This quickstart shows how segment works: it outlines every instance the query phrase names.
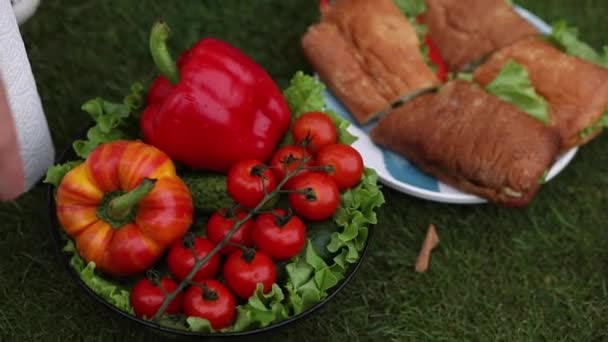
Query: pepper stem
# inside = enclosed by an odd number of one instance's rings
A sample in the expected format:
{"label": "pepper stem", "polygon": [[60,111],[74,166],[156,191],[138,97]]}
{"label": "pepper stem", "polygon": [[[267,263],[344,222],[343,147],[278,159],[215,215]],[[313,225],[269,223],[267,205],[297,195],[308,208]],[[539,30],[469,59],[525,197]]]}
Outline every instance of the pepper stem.
{"label": "pepper stem", "polygon": [[145,178],[136,188],[122,195],[111,200],[109,204],[108,213],[107,211],[109,217],[115,220],[121,220],[129,216],[133,209],[146,195],[152,191],[156,183],[156,179]]}
{"label": "pepper stem", "polygon": [[153,26],[151,31],[149,44],[150,46],[150,51],[154,62],[159,71],[163,75],[174,85],[178,83],[180,79],[179,71],[176,64],[169,51],[167,44],[167,40],[169,39],[171,31],[168,25],[163,21],[158,21]]}

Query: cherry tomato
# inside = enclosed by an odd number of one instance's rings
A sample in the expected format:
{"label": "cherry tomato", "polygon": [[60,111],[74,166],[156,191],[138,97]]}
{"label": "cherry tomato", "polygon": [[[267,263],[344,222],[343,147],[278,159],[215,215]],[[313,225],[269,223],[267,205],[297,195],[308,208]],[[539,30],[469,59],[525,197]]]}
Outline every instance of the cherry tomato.
{"label": "cherry tomato", "polygon": [[[224,239],[224,238],[233,227],[237,220],[241,220],[246,216],[245,212],[238,210],[233,214],[227,209],[221,209],[213,214],[209,220],[207,226],[207,236],[209,240],[215,244],[217,244]],[[251,231],[253,224],[253,220],[248,220],[232,235],[229,241],[233,243],[248,246],[252,246]],[[239,249],[235,246],[226,245],[219,251],[225,255],[229,255]]]}
{"label": "cherry tomato", "polygon": [[227,190],[231,197],[238,203],[244,207],[249,208],[254,208],[261,202],[265,195],[264,190],[268,193],[274,190],[276,186],[275,177],[271,170],[261,162],[253,159],[238,162],[231,167],[227,176]]}
{"label": "cherry tomato", "polygon": [[[311,166],[313,162],[312,158],[308,152],[303,147],[291,145],[283,147],[276,151],[271,160],[270,164],[277,183],[281,182],[287,173],[292,172],[297,168],[301,166]],[[293,177],[285,184],[284,188],[289,190]],[[309,171],[310,170],[303,169],[296,174],[300,175]],[[306,162],[303,162],[306,158]]]}
{"label": "cherry tomato", "polygon": [[[172,293],[179,285],[171,279],[164,277],[166,278],[161,278],[157,285],[147,278],[140,280],[132,289],[130,295],[130,303],[137,317],[142,318],[144,317],[151,318],[156,314],[166,297],[160,286],[164,289],[166,293]],[[166,313],[173,314],[179,313],[182,309],[183,301],[183,294],[179,293],[167,307]]]}
{"label": "cherry tomato", "polygon": [[331,170],[327,172],[334,180],[338,186],[339,190],[343,190],[352,187],[359,183],[363,174],[364,168],[363,160],[359,152],[351,146],[343,144],[332,144],[324,147],[320,150],[317,156],[317,165],[330,166]]}
{"label": "cherry tomato", "polygon": [[[196,262],[192,249],[188,245],[188,241],[176,241],[172,246],[167,257],[167,262],[169,270],[173,276],[179,280],[183,280],[192,270]],[[219,254],[215,254],[210,260],[203,265],[195,275],[193,280],[198,282],[205,279],[209,279],[215,277],[219,271],[220,267],[220,258]],[[209,254],[215,246],[208,240],[201,237],[196,237],[189,243],[193,248],[198,258],[202,258]]]}
{"label": "cherry tomato", "polygon": [[263,283],[263,293],[268,293],[271,289],[273,283],[275,283],[277,275],[276,267],[270,257],[263,253],[250,250],[244,253],[242,249],[232,253],[225,263],[223,274],[227,285],[235,295],[243,299],[249,299],[254,293],[258,283]]}
{"label": "cherry tomato", "polygon": [[289,202],[291,207],[295,210],[297,214],[303,218],[314,221],[318,221],[327,219],[331,217],[337,208],[339,204],[340,195],[338,187],[334,180],[327,174],[315,172],[311,172],[294,178],[293,187],[293,191],[300,190],[289,194]]}
{"label": "cherry tomato", "polygon": [[288,260],[300,253],[306,241],[306,228],[304,224],[298,217],[286,212],[281,209],[277,209],[270,213],[265,213],[258,216],[254,223],[252,233],[253,242],[257,246],[259,251],[264,253],[276,260]]}
{"label": "cherry tomato", "polygon": [[191,286],[186,292],[184,298],[184,312],[188,317],[193,316],[206,319],[214,330],[219,330],[232,324],[236,315],[236,305],[234,297],[228,289],[217,280],[208,279],[210,280],[204,280],[195,286]]}
{"label": "cherry tomato", "polygon": [[303,146],[307,148],[313,155],[322,147],[326,145],[336,143],[338,139],[337,129],[331,118],[327,115],[321,112],[308,112],[300,116],[294,123],[292,129],[292,134],[296,145]]}

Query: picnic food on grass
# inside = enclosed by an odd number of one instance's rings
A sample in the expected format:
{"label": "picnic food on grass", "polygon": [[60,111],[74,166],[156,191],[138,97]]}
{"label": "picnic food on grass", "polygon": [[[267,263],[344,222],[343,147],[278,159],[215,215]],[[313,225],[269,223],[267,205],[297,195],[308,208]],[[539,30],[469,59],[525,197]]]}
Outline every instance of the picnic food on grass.
{"label": "picnic food on grass", "polygon": [[377,143],[404,155],[422,169],[442,181],[490,199],[497,203],[510,206],[521,206],[527,204],[539,189],[539,181],[555,160],[559,147],[559,136],[543,124],[514,106],[490,94],[470,82],[458,80],[449,83],[437,94],[423,95],[388,113],[371,132],[371,138]]}
{"label": "picnic food on grass", "polygon": [[323,9],[320,23],[312,25],[302,38],[303,51],[321,78],[344,103],[359,123],[364,124],[386,110],[403,96],[418,90],[432,87],[439,84],[439,80],[425,61],[420,49],[421,42],[415,29],[392,0],[339,0]]}
{"label": "picnic food on grass", "polygon": [[437,47],[442,57],[451,71],[459,71],[468,66],[472,66],[490,54],[521,39],[539,34],[538,30],[526,20],[516,13],[510,1],[502,0],[426,0],[427,10],[421,17],[421,22],[428,25],[430,37]]}
{"label": "picnic food on grass", "polygon": [[[576,31],[563,23],[556,24],[550,36],[542,37],[538,29],[517,13],[510,2],[502,0],[437,0],[417,1],[395,0],[403,11],[400,23],[415,24],[418,31],[425,32],[424,24],[429,31],[425,37],[436,65],[446,64],[453,72],[450,77],[453,81],[436,86],[437,95],[424,92],[411,94],[379,115],[379,120],[364,128],[374,143],[403,157],[426,173],[442,183],[501,205],[519,207],[529,204],[564,153],[591,140],[599,134],[608,121],[608,53],[600,54],[578,40]],[[321,24],[314,24],[303,37],[303,50],[320,77],[346,106],[356,121],[366,124],[349,104],[351,94],[358,94],[360,84],[365,84],[379,93],[385,85],[363,81],[355,87],[344,84],[337,86],[328,75],[331,71],[341,75],[341,65],[336,66],[332,59],[348,52],[356,65],[364,69],[371,65],[358,38],[359,27],[344,25],[344,18],[357,18],[363,23],[367,15],[374,12],[371,2],[339,0],[323,8]],[[312,33],[322,25],[332,25],[356,48],[338,52],[321,60],[313,53],[320,53],[307,44]],[[420,65],[394,52],[383,64],[383,72],[396,74],[403,80],[413,76],[403,74],[404,70]],[[385,32],[384,36],[377,35],[369,46],[399,46],[413,40],[395,32]],[[334,38],[317,33],[313,40],[316,46],[331,45]],[[391,174],[388,158],[385,154],[381,159]],[[472,68],[473,74],[462,72],[464,67]],[[381,8],[390,7],[389,2],[382,2]],[[372,58],[383,60],[375,53]]]}
{"label": "picnic food on grass", "polygon": [[539,38],[530,38],[518,42],[495,53],[473,73],[476,82],[484,86],[492,82],[507,62],[511,60],[516,62],[525,68],[536,91],[548,102],[549,108],[550,124],[561,136],[561,149],[566,150],[585,143],[589,141],[601,132],[601,128],[585,135],[580,134],[601,120],[608,107],[608,69],[576,57],[568,55],[549,43]]}
{"label": "picnic food on grass", "polygon": [[[312,77],[298,72],[284,93],[262,92],[272,80],[240,52],[219,41],[204,39],[179,62],[180,83],[170,90],[168,80],[158,79],[150,90],[145,110],[141,85],[134,85],[123,103],[112,103],[99,98],[86,103],[83,107],[95,121],[86,138],[75,142],[73,148],[79,158],[49,169],[46,181],[54,185],[55,213],[66,244],[64,250],[83,283],[110,304],[139,318],[173,330],[206,333],[238,332],[267,327],[300,314],[328,298],[334,289],[351,274],[366,246],[369,226],[376,223],[375,209],[384,202],[375,172],[360,165],[352,169],[353,149],[344,161],[334,156],[325,162],[309,151],[315,145],[322,156],[324,148],[346,146],[355,140],[347,131],[348,123],[327,110],[322,95],[323,86]],[[192,139],[191,132],[204,132],[217,121],[230,122],[221,128],[227,137],[245,137],[243,141],[229,142],[238,153],[221,160],[211,153],[202,157],[199,145],[183,146],[174,141],[165,146],[163,128],[172,121],[188,120],[188,130],[178,132],[171,139]],[[286,110],[288,124],[267,120],[257,121],[274,132],[257,140],[259,149],[252,151],[245,136],[251,134],[252,112],[236,110],[222,99],[259,104],[253,111]],[[310,112],[323,121],[332,138],[317,136],[318,130],[310,129],[301,137],[287,128]],[[213,74],[228,72],[227,83],[214,83],[201,74],[209,71]],[[159,115],[164,123],[151,135],[145,134]],[[205,91],[195,91],[184,85],[196,78]],[[206,62],[186,63],[187,58],[218,62],[207,70]],[[174,160],[162,148],[174,149],[177,145],[187,150],[173,150]],[[339,187],[334,177],[341,175],[349,181]],[[159,101],[168,92],[173,100]],[[238,67],[239,73],[229,74],[232,67]],[[209,106],[211,93],[217,105]],[[158,39],[155,25],[151,40]]]}

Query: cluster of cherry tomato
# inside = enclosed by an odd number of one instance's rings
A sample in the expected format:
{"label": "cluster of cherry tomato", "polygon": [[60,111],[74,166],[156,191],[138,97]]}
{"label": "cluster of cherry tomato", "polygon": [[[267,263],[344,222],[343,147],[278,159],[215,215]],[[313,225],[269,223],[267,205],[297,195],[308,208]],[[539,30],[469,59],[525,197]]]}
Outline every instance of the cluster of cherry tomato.
{"label": "cluster of cherry tomato", "polygon": [[[183,313],[188,316],[200,317],[209,321],[213,329],[219,330],[232,324],[236,315],[236,297],[245,300],[251,297],[255,292],[257,284],[262,284],[264,293],[268,293],[277,279],[276,261],[288,260],[300,254],[306,243],[306,227],[303,220],[316,221],[330,219],[339,205],[340,192],[359,184],[364,168],[360,154],[351,146],[338,143],[337,129],[330,117],[320,111],[302,114],[294,123],[291,131],[295,144],[280,148],[275,152],[268,165],[256,160],[246,160],[236,163],[227,173],[227,191],[241,209],[220,209],[210,217],[207,225],[206,238],[192,236],[174,244],[168,252],[167,263],[170,273],[176,280],[183,281],[192,270],[197,261],[205,257],[229,234],[236,222],[241,221],[247,216],[247,211],[258,207],[282,183],[281,190],[287,193],[290,209],[275,209],[258,213],[255,217],[244,222],[217,255],[213,255],[196,273],[184,294],[178,294],[165,311],[170,314]],[[137,316],[150,318],[155,315],[168,293],[173,292],[178,286],[175,280],[165,277],[156,281],[144,278],[131,290],[131,303]],[[225,285],[216,279],[222,267],[221,253],[226,258],[222,272]]]}

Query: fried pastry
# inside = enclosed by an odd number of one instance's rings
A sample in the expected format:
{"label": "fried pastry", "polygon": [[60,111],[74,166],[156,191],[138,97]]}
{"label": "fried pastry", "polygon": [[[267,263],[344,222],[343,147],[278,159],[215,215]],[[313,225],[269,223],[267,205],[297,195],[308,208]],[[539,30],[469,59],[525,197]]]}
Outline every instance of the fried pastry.
{"label": "fried pastry", "polygon": [[591,127],[600,120],[608,108],[608,69],[566,54],[539,38],[532,38],[520,41],[493,54],[489,60],[474,72],[474,80],[484,86],[492,82],[503,67],[509,60],[513,60],[526,68],[532,83],[537,93],[545,98],[549,104],[550,124],[559,134],[561,138],[561,149],[566,150],[585,143],[592,139],[601,131],[601,127],[587,134],[583,134],[587,128]]}
{"label": "fried pastry", "polygon": [[512,5],[507,0],[426,0],[427,10],[423,17],[423,22],[428,25],[431,38],[438,48],[442,57],[451,71],[459,71],[469,65],[476,63],[491,53],[503,47],[511,44],[521,39],[539,34],[536,28],[515,12]]}
{"label": "fried pastry", "polygon": [[324,9],[320,23],[311,26],[302,39],[302,47],[307,58],[321,78],[349,110],[360,124],[365,124],[402,97],[414,91],[438,85],[439,81],[433,71],[428,67],[420,50],[420,42],[414,28],[392,0],[339,0]]}
{"label": "fried pastry", "polygon": [[449,83],[436,94],[420,96],[387,114],[371,132],[370,136],[375,143],[402,155],[421,169],[443,182],[467,192],[472,193],[504,206],[519,207],[527,205],[538,191],[543,177],[553,164],[558,153],[560,138],[554,131],[518,108],[488,93],[473,83],[459,80]]}

